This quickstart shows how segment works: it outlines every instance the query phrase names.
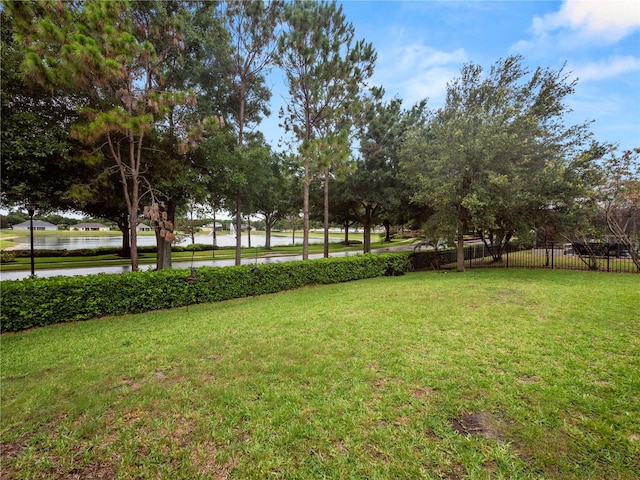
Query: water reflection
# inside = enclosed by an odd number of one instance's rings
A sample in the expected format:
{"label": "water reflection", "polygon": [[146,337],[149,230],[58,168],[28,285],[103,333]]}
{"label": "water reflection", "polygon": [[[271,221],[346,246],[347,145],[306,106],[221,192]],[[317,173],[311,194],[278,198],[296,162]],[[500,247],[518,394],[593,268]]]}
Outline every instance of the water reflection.
{"label": "water reflection", "polygon": [[[102,266],[97,267],[59,269],[38,269],[36,263],[36,277],[43,278],[58,276],[77,276],[92,275],[102,273],[113,274],[130,272],[130,265],[125,265],[109,267]],[[186,269],[192,267],[201,267],[205,266],[214,267],[221,267],[232,266],[235,264],[234,259],[226,259],[224,260],[211,260],[188,262],[173,262],[173,268],[180,269]],[[253,258],[245,258],[240,262],[244,265],[276,263],[302,260],[302,255],[282,255],[278,256]],[[0,280],[18,280],[28,278],[31,272],[26,271],[0,272]],[[360,252],[336,252],[330,257],[337,257],[362,254]],[[141,271],[154,269],[156,265],[140,265]],[[311,254],[308,259],[313,259],[322,258],[324,254]]]}
{"label": "water reflection", "polygon": [[[36,232],[34,236],[34,249],[65,249],[69,250],[78,249],[89,249],[101,247],[122,247],[122,236],[117,234],[111,235],[88,236],[72,235],[62,233],[53,235],[40,235]],[[222,247],[236,246],[236,236],[227,234],[217,234],[217,246]],[[289,234],[285,236],[277,235],[271,235],[271,246],[277,246],[293,245],[293,237]],[[142,246],[156,246],[156,240],[154,235],[139,235],[137,245]],[[251,234],[251,247],[264,247],[266,239],[265,235]],[[195,235],[195,243],[210,245],[214,243],[211,235]],[[29,235],[16,237],[12,240],[26,249],[29,248],[30,240]],[[181,236],[175,244],[183,246],[190,245],[192,241],[191,236]],[[249,237],[244,233],[241,238],[243,248],[249,246]],[[323,239],[310,237],[309,243],[322,243]],[[302,236],[296,236],[295,245],[302,245]]]}

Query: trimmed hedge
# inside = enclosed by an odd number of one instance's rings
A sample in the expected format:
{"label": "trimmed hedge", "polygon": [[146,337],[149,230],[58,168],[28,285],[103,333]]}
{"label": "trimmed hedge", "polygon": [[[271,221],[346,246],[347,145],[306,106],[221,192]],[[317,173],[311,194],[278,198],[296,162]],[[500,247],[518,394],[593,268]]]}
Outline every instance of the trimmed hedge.
{"label": "trimmed hedge", "polygon": [[[98,247],[94,248],[72,249],[34,249],[34,257],[86,257],[110,254],[119,255],[123,252],[121,247]],[[203,244],[190,244],[185,246],[172,245],[172,252],[208,251],[221,249],[220,247]],[[28,258],[32,255],[30,249],[5,250],[4,252],[8,252],[17,257],[24,258]],[[138,253],[157,253],[157,247],[155,246],[138,246]],[[231,249],[236,247],[222,247]]]}
{"label": "trimmed hedge", "polygon": [[310,285],[336,283],[389,275],[399,275],[412,269],[409,253],[391,253],[387,254],[373,254],[298,262],[290,262],[259,265],[257,271],[251,266],[225,267],[202,267],[196,270],[192,279],[189,270],[167,270],[83,276],[40,278],[0,282],[2,297],[0,324],[2,332],[13,332],[63,322],[83,320],[109,315],[118,315],[141,312],[278,292]]}

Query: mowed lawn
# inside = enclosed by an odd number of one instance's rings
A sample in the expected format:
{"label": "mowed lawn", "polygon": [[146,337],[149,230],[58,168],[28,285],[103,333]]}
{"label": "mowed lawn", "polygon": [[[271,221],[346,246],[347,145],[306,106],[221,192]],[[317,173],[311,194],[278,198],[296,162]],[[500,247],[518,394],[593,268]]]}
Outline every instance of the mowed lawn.
{"label": "mowed lawn", "polygon": [[499,269],[440,274],[429,272],[309,288],[262,297],[55,326],[1,337],[1,412],[2,478],[19,478],[310,479],[461,479],[465,478],[636,479],[640,471],[640,275],[584,272]]}

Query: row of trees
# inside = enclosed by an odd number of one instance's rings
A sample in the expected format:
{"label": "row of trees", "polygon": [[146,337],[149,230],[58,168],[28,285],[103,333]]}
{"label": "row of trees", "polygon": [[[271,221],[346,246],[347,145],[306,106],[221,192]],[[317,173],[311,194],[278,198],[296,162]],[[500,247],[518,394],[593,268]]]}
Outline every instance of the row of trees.
{"label": "row of trees", "polygon": [[[567,72],[541,68],[529,73],[518,56],[498,61],[487,74],[479,65],[464,65],[459,77],[449,82],[445,106],[429,111],[426,100],[406,109],[400,99],[385,100],[383,87],[368,87],[377,56],[371,44],[355,40],[354,29],[335,2],[297,1],[292,3],[248,1],[222,3],[169,0],[60,2],[5,2],[2,17],[2,201],[5,206],[31,202],[53,209],[71,209],[117,221],[131,250],[132,268],[137,269],[135,226],[141,212],[155,223],[158,246],[158,268],[168,268],[176,211],[196,202],[235,213],[238,236],[236,263],[240,262],[240,226],[244,215],[261,214],[269,231],[276,221],[289,217],[293,226],[303,212],[303,259],[308,257],[309,219],[322,217],[326,233],[330,223],[365,227],[364,251],[369,251],[371,226],[412,223],[425,224],[433,239],[456,238],[460,253],[464,233],[478,232],[498,258],[511,237],[538,228],[568,239],[595,233],[593,219],[601,212],[614,235],[628,235],[630,248],[636,246],[624,219],[638,210],[638,152],[612,157],[613,145],[594,142],[588,124],[565,125],[566,101],[576,85]],[[283,70],[290,95],[279,116],[290,141],[290,153],[275,153],[257,130],[261,118],[269,113],[270,91],[265,80],[271,67]]]}

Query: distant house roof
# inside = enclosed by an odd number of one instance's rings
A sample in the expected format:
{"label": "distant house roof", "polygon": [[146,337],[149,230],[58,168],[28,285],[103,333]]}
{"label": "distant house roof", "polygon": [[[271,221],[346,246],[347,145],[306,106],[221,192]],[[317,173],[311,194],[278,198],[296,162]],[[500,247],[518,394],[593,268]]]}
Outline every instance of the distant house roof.
{"label": "distant house roof", "polygon": [[[34,229],[48,229],[57,230],[58,226],[45,221],[37,220],[33,220],[33,225]],[[20,223],[13,226],[14,229],[30,229],[30,221],[26,221],[21,223]]]}

